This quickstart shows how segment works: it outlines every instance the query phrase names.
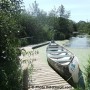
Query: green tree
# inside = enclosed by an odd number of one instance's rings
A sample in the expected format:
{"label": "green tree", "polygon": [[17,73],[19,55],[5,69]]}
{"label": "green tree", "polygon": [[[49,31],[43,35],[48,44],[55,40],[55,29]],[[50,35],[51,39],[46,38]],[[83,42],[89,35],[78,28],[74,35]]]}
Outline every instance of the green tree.
{"label": "green tree", "polygon": [[78,31],[81,33],[85,33],[86,31],[86,22],[84,21],[79,21],[77,24]]}
{"label": "green tree", "polygon": [[69,22],[69,20],[61,17],[59,17],[58,20],[58,25],[59,23],[58,27],[56,27],[57,32],[56,33],[56,37],[55,35],[56,39],[65,39],[70,37]]}
{"label": "green tree", "polygon": [[70,14],[70,12],[65,10],[64,6],[62,5],[58,7],[58,9],[55,8],[50,11],[48,21],[50,26],[51,26],[54,33],[55,39],[64,39],[69,38],[72,30],[70,30],[70,26],[68,25],[71,25],[68,18],[69,18]]}
{"label": "green tree", "polygon": [[87,22],[86,28],[86,32],[90,35],[90,22]]}
{"label": "green tree", "polygon": [[[20,36],[23,38],[28,37],[30,37],[29,41],[29,45],[31,43],[36,43],[41,42],[46,40],[46,38],[44,34],[46,34],[46,30],[45,32],[44,27],[45,26],[42,20],[40,21],[35,17],[30,15],[29,13],[26,12],[22,13],[21,18],[20,22],[21,20],[20,24],[21,23],[22,28],[23,27],[22,31],[23,29],[22,33],[24,30],[25,34],[24,33],[20,34],[24,36]],[[42,22],[42,23],[41,24],[41,22]]]}
{"label": "green tree", "polygon": [[30,6],[30,8],[29,13],[33,16],[38,16],[40,11],[39,6],[38,8],[38,4],[35,0],[33,4],[32,2],[32,6]]}
{"label": "green tree", "polygon": [[18,19],[17,15],[18,17],[20,13],[19,9],[20,11],[20,3],[18,3],[22,1],[18,0],[1,0],[0,3],[0,90],[21,90],[21,84],[22,86],[21,80],[22,76],[21,78],[21,73],[20,62],[18,56],[19,56],[19,52],[18,47],[20,47],[18,37],[20,30],[19,26],[20,27],[17,23],[18,23],[17,20]]}
{"label": "green tree", "polygon": [[66,11],[63,5],[61,5],[60,7],[59,5],[57,12],[59,17],[62,17],[68,19],[70,15],[70,11]]}

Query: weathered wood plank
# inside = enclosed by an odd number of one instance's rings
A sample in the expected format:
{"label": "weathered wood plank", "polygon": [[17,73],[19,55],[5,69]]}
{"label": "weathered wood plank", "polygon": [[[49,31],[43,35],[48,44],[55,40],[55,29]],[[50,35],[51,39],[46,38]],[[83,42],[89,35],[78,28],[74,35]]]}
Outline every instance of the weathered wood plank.
{"label": "weathered wood plank", "polygon": [[[72,87],[60,76],[46,63],[43,62],[42,59],[39,58],[41,57],[37,58],[37,60],[33,62],[34,68],[32,75],[32,81],[29,85],[29,86],[33,86],[35,88],[29,88],[29,90],[43,90],[42,88],[44,88],[44,90],[58,90],[60,89],[60,90],[71,90]],[[52,88],[49,87],[52,86],[56,86],[56,87],[56,88],[50,87]],[[60,88],[58,89],[57,87],[61,87],[63,88],[61,89]],[[45,87],[43,86],[47,86],[47,88]],[[66,89],[65,87],[66,85]],[[68,87],[70,88],[67,88]]]}

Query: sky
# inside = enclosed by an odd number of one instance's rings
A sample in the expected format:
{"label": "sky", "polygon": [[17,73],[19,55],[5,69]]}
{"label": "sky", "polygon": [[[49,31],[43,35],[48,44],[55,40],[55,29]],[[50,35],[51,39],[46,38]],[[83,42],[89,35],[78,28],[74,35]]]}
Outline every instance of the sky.
{"label": "sky", "polygon": [[[68,18],[76,22],[81,21],[79,20],[86,21],[90,21],[90,0],[36,0],[37,4],[38,3],[40,9],[42,9],[47,12],[48,12],[54,8],[54,7],[58,8],[61,4],[64,6],[66,11],[70,11],[70,18]],[[31,9],[29,7],[29,5],[33,5],[32,4],[35,0],[23,0],[25,7],[26,11],[27,10]]]}

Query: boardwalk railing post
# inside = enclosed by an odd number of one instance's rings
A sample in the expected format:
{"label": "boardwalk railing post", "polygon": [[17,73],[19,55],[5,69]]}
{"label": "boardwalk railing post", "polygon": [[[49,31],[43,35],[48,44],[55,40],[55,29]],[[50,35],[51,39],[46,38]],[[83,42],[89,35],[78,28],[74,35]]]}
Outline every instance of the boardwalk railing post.
{"label": "boardwalk railing post", "polygon": [[28,68],[27,68],[23,70],[23,90],[28,90]]}

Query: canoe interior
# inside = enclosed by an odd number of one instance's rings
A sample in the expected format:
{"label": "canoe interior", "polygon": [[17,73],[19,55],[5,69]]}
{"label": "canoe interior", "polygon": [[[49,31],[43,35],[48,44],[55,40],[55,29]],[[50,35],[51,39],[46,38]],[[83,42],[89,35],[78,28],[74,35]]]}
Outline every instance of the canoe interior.
{"label": "canoe interior", "polygon": [[54,70],[64,79],[72,86],[75,88],[78,86],[82,88],[82,90],[86,89],[85,88],[84,80],[82,74],[82,72],[79,67],[79,73],[78,74],[80,78],[77,83],[75,82],[74,81],[71,74],[69,70],[69,65],[73,62],[75,55],[70,52],[70,51],[59,45],[55,43],[50,43],[47,48],[46,51],[47,55],[47,59],[48,63],[53,70]]}

